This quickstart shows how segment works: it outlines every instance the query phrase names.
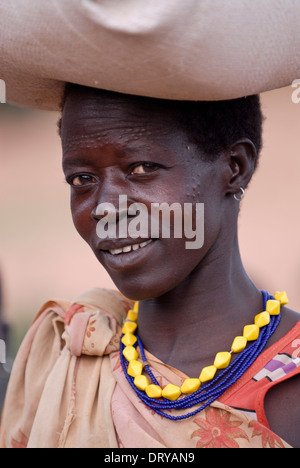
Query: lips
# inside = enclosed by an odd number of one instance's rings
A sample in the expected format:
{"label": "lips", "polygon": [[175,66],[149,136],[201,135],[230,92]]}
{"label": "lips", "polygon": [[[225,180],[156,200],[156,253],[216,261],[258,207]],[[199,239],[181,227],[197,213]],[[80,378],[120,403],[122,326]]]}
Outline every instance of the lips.
{"label": "lips", "polygon": [[143,239],[142,242],[136,242],[141,239],[130,240],[128,239],[121,240],[116,239],[115,242],[107,239],[107,240],[101,242],[101,249],[98,249],[99,254],[98,255],[99,260],[108,271],[127,271],[138,268],[145,265],[151,255],[152,250],[158,239]]}

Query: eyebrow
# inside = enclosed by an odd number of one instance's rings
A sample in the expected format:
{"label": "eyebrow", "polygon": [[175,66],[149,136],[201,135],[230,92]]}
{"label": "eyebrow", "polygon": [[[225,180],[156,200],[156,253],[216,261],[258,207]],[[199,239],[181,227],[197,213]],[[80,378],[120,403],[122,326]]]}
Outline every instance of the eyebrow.
{"label": "eyebrow", "polygon": [[[136,154],[142,152],[152,153],[153,151],[153,147],[152,149],[149,145],[143,144],[144,145],[134,146],[126,146],[121,149],[120,153],[131,155],[129,154]],[[72,163],[69,165],[79,165],[83,163],[85,163],[84,157],[80,156],[75,156],[74,154],[74,157],[70,156],[67,158],[70,160],[67,164]],[[118,151],[117,154],[119,153]]]}
{"label": "eyebrow", "polygon": [[123,149],[124,153],[131,154],[136,154],[142,152],[142,151],[147,152],[153,152],[153,148],[152,150],[151,147],[145,144],[139,146],[133,147],[135,146],[130,146],[126,147]]}
{"label": "eyebrow", "polygon": [[[90,161],[86,160],[84,156],[76,155],[74,153],[74,156],[68,155],[65,161],[63,158],[63,170],[72,169],[79,166],[93,166]],[[146,144],[142,144],[135,146],[127,146],[122,148],[122,154],[126,156],[126,155],[130,156],[131,155],[136,155],[143,152],[146,155],[150,154],[153,155],[153,148]]]}
{"label": "eyebrow", "polygon": [[77,157],[73,156],[75,157],[69,157],[67,161],[64,161],[63,159],[63,169],[72,168],[75,166],[80,166],[87,165],[87,161],[82,157],[78,156]]}

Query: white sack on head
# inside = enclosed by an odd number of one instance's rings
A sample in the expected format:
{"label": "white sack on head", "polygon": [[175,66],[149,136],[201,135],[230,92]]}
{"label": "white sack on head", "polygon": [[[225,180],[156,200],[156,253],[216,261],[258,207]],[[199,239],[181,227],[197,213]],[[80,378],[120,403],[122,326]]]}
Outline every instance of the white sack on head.
{"label": "white sack on head", "polygon": [[57,111],[61,102],[65,81],[132,94],[179,100],[213,100],[230,99],[290,85],[294,79],[300,78],[300,0],[82,0],[12,0],[0,2],[0,78],[5,80],[7,87],[7,100],[21,106]]}

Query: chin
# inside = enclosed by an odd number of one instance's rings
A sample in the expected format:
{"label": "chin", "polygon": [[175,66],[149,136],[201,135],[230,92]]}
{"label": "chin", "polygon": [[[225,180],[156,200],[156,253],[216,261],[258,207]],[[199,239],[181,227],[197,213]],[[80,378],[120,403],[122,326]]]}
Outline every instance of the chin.
{"label": "chin", "polygon": [[134,301],[140,301],[154,299],[164,295],[174,288],[172,286],[169,289],[165,283],[165,282],[154,281],[152,284],[149,278],[143,280],[139,277],[135,277],[133,281],[128,281],[116,280],[116,278],[112,278],[113,281],[118,290],[127,298]]}

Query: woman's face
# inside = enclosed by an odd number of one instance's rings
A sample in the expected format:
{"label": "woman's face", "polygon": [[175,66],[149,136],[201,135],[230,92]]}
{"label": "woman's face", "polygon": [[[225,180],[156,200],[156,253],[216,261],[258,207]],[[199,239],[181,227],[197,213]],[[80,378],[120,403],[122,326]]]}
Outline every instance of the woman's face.
{"label": "woman's face", "polygon": [[[167,112],[145,101],[139,101],[122,96],[103,96],[92,90],[83,90],[69,93],[64,109],[62,123],[63,167],[66,178],[71,187],[71,206],[74,223],[79,233],[90,246],[99,261],[108,272],[118,289],[127,297],[137,300],[158,297],[174,289],[198,268],[201,268],[201,262],[217,241],[221,229],[223,214],[223,200],[222,173],[219,160],[213,163],[204,162],[199,155],[199,150],[189,141],[187,136],[172,117],[171,112]],[[203,203],[205,212],[204,223],[204,245],[198,249],[186,249],[187,238],[183,235],[179,238],[163,238],[161,228],[157,239],[151,239],[151,208],[153,203],[179,204],[184,208],[185,203],[192,204],[195,213],[196,203]],[[141,203],[146,207],[149,228],[146,238],[131,238],[129,234],[124,238],[101,239],[96,231],[100,220],[104,219],[96,209],[101,203],[111,203],[116,209],[115,223],[115,227],[120,225],[120,220],[128,226],[137,217],[127,214],[127,207],[136,202]],[[127,196],[126,210],[119,211],[119,195]],[[129,246],[129,252],[116,253],[121,249]],[[145,246],[136,245],[147,241]],[[193,228],[197,223],[193,217]]]}

